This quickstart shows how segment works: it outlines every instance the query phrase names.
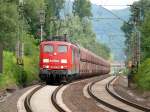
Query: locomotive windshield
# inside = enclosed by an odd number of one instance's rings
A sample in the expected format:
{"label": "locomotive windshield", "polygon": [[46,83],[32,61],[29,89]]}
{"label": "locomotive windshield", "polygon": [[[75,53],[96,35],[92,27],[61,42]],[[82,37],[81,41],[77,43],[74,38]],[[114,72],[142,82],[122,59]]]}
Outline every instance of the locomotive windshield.
{"label": "locomotive windshield", "polygon": [[61,53],[66,53],[67,51],[67,46],[63,45],[59,45],[58,48],[58,52]]}
{"label": "locomotive windshield", "polygon": [[54,48],[52,45],[45,45],[44,47],[44,51],[45,53],[49,53],[53,52]]}

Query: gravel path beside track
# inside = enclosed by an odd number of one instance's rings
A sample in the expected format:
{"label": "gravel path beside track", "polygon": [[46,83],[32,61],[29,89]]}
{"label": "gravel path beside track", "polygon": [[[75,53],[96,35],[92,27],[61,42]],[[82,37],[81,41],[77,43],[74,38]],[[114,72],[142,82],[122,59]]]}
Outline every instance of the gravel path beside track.
{"label": "gravel path beside track", "polygon": [[32,88],[34,86],[32,86],[22,89],[16,91],[9,96],[6,100],[6,101],[0,103],[0,112],[17,112],[17,102],[20,97],[21,95],[22,97],[22,94],[26,92],[28,90]]}

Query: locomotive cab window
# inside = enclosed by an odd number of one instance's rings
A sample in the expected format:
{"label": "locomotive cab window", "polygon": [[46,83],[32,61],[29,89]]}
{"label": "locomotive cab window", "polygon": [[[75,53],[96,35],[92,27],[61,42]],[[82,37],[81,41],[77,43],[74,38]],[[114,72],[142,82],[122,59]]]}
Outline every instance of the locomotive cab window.
{"label": "locomotive cab window", "polygon": [[44,48],[44,52],[47,53],[52,53],[54,49],[52,45],[45,45]]}
{"label": "locomotive cab window", "polygon": [[66,53],[67,51],[67,46],[65,45],[59,45],[58,48],[58,52],[61,53]]}

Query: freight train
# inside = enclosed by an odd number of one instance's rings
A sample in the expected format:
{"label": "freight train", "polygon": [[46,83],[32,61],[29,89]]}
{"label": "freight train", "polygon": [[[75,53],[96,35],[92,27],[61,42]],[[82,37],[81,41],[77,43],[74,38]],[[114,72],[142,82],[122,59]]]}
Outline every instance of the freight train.
{"label": "freight train", "polygon": [[67,37],[59,36],[55,36],[50,39],[42,41],[40,44],[40,59],[39,66],[40,70],[39,71],[39,75],[40,79],[48,83],[49,83],[52,81],[69,81],[75,78],[81,78],[92,77],[92,76],[108,74],[110,71],[110,66],[109,62],[102,58],[96,55],[90,51],[84,48],[70,42],[65,38]]}

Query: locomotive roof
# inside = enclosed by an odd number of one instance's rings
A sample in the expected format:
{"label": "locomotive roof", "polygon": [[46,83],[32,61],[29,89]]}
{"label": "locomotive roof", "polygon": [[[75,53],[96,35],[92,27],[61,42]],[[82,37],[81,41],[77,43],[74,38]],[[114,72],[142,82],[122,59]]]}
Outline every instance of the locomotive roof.
{"label": "locomotive roof", "polygon": [[74,44],[69,42],[63,41],[43,41],[39,44],[41,45],[42,44],[59,44],[68,45],[68,46],[72,45],[78,47]]}

